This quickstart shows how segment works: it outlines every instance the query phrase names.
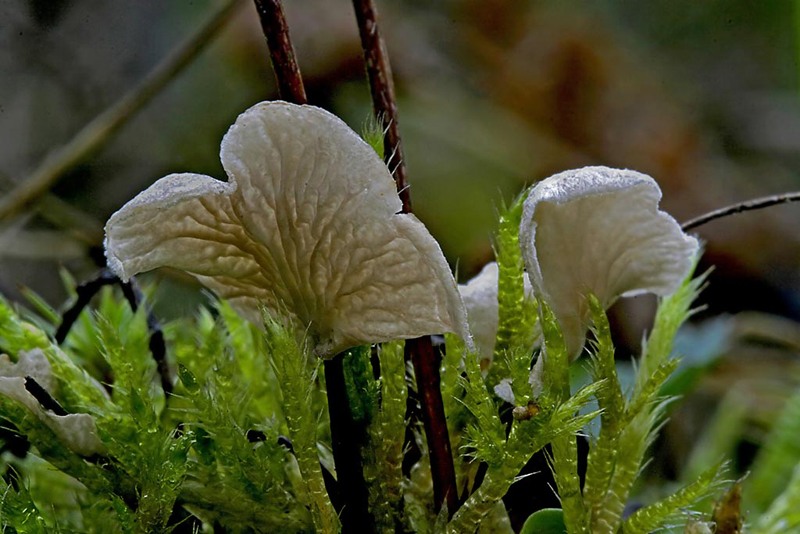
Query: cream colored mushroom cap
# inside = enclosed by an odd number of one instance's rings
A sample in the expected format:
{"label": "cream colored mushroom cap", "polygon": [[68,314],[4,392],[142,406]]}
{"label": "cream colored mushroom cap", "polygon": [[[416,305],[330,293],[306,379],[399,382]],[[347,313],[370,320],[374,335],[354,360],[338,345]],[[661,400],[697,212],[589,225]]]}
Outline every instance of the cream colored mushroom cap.
{"label": "cream colored mushroom cap", "polygon": [[465,312],[452,275],[439,246],[421,222],[415,216],[403,213],[394,182],[385,164],[369,146],[341,120],[321,108],[280,102],[261,102],[241,114],[222,140],[221,158],[228,182],[197,174],[175,174],[164,177],[112,215],[107,224],[105,246],[109,267],[123,279],[164,265],[186,271],[230,303],[246,317],[260,324],[262,306],[271,314],[290,316],[308,335],[316,354],[327,358],[352,346],[452,331],[470,341]]}
{"label": "cream colored mushroom cap", "polygon": [[520,228],[520,241],[528,275],[537,295],[544,299],[552,309],[563,331],[568,350],[576,356],[582,348],[588,323],[587,294],[593,294],[608,308],[618,297],[649,293],[664,296],[676,290],[691,268],[699,245],[695,238],[684,233],[674,218],[657,208],[662,192],[653,178],[635,171],[598,167],[587,167],[558,173],[536,184],[525,201]]}

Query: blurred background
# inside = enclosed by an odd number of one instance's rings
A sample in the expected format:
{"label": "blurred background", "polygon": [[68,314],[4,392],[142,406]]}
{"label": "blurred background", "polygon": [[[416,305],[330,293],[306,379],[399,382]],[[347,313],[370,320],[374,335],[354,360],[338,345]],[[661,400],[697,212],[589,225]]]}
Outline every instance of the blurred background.
{"label": "blurred background", "polygon": [[[682,221],[729,203],[800,188],[800,3],[788,1],[638,1],[400,0],[377,2],[398,91],[400,119],[415,212],[438,240],[462,283],[492,259],[491,238],[498,208],[527,186],[557,171],[592,164],[632,168],[652,175],[664,189],[663,208]],[[239,113],[256,102],[277,97],[266,47],[252,2],[244,1],[209,45],[150,102],[104,144],[59,178],[47,195],[15,217],[0,221],[0,294],[21,301],[21,288],[31,288],[55,307],[64,307],[66,295],[58,270],[63,266],[79,281],[94,275],[102,258],[102,225],[112,212],[164,174],[189,171],[225,178],[218,157],[220,139]],[[715,411],[731,391],[741,398],[742,430],[730,444],[743,469],[787,394],[798,384],[800,361],[800,205],[786,205],[716,221],[696,230],[707,246],[701,269],[714,268],[700,302],[705,306],[681,340],[687,368],[702,369],[686,379],[695,393],[675,406],[660,469],[675,476],[691,455],[690,439],[712,424]],[[224,4],[220,1],[0,0],[0,193],[5,194],[28,177],[55,150],[69,142],[83,126],[114,103]],[[372,111],[352,8],[347,0],[295,0],[286,2],[287,17],[311,103],[333,110],[358,131]],[[653,300],[644,298],[622,303],[613,309],[621,359],[638,349],[642,333],[652,323]],[[158,288],[164,317],[194,310],[196,287],[168,272]]]}

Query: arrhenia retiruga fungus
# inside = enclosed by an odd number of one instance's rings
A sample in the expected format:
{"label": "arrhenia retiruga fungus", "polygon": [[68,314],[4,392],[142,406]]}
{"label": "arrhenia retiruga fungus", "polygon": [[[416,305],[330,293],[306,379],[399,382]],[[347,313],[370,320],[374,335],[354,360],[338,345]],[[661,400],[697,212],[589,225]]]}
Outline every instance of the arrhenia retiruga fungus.
{"label": "arrhenia retiruga fungus", "polygon": [[648,293],[664,296],[675,291],[690,271],[699,246],[698,241],[682,231],[680,225],[668,214],[657,209],[662,193],[654,179],[639,172],[601,167],[586,167],[557,174],[535,184],[524,203],[520,231],[520,242],[527,272],[536,295],[547,302],[560,324],[569,353],[574,357],[578,355],[583,345],[589,320],[588,294],[594,294],[607,309],[620,297]]}
{"label": "arrhenia retiruga fungus", "polygon": [[330,357],[352,346],[452,331],[470,342],[465,313],[453,276],[437,243],[416,216],[399,213],[401,206],[390,172],[375,152],[339,118],[317,107],[265,101],[243,112],[225,135],[221,145],[221,158],[228,182],[197,174],[175,174],[163,177],[112,215],[106,226],[106,254],[110,268],[124,280],[138,273],[165,266],[187,271],[253,321],[260,324],[262,305],[272,314],[290,317],[308,337],[317,356]]}

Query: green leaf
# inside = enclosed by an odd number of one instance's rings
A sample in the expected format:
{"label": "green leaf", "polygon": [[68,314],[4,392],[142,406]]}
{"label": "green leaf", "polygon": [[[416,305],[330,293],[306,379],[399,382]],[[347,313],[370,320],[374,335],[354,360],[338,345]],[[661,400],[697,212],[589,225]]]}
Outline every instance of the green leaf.
{"label": "green leaf", "polygon": [[149,406],[144,401],[141,396],[135,389],[130,392],[130,403],[131,413],[136,421],[148,421],[152,419],[152,413]]}
{"label": "green leaf", "polygon": [[752,531],[755,534],[780,534],[786,532],[797,531],[800,527],[800,463],[793,470],[790,480],[784,490],[772,503],[759,519]]}
{"label": "green leaf", "polygon": [[566,534],[567,530],[564,520],[564,515],[561,509],[551,508],[537,511],[527,518],[519,534]]}
{"label": "green leaf", "polygon": [[43,299],[39,294],[27,287],[23,286],[19,290],[35,311],[45,322],[51,326],[59,324],[61,320],[61,317],[58,312]]}
{"label": "green leaf", "polygon": [[[787,401],[774,425],[765,439],[763,447],[756,458],[752,468],[752,474],[746,481],[748,504],[758,511],[763,511],[770,507],[777,497],[787,486],[796,465],[800,465],[800,443],[797,438],[800,434],[800,387]],[[800,485],[796,480],[794,485]]]}
{"label": "green leaf", "polygon": [[481,461],[485,461],[491,465],[499,464],[505,461],[506,428],[500,419],[494,397],[489,391],[481,373],[477,358],[467,355],[465,362],[466,377],[462,381],[465,393],[462,403],[474,418],[464,434],[465,446],[473,449],[470,456]]}
{"label": "green leaf", "polygon": [[382,160],[384,157],[384,141],[385,131],[381,119],[375,117],[374,115],[370,114],[362,125],[361,136],[366,143],[371,146]]}
{"label": "green leaf", "polygon": [[364,451],[364,475],[369,487],[369,506],[375,518],[378,531],[392,532],[402,520],[404,479],[402,470],[407,387],[405,381],[405,367],[403,342],[383,343],[378,350],[381,374],[380,387],[380,405],[372,424],[368,427],[369,437],[368,446]]}
{"label": "green leaf", "polygon": [[533,454],[558,437],[564,435],[574,435],[599,414],[595,411],[582,415],[576,415],[598,392],[605,384],[601,382],[587,385],[560,404],[544,404],[538,414],[529,419],[521,421],[514,421],[504,447],[501,441],[500,447],[504,454],[500,462],[489,464],[484,480],[478,488],[455,514],[448,526],[448,533],[456,533],[472,531],[504,496],[524,465]]}
{"label": "green leaf", "polygon": [[178,367],[178,375],[181,382],[186,389],[190,393],[196,393],[200,387],[194,374],[183,364],[179,362]]}
{"label": "green leaf", "polygon": [[[277,378],[283,402],[283,412],[302,479],[302,484],[297,487],[300,501],[308,504],[317,531],[328,533],[338,531],[339,520],[326,491],[317,450],[316,424],[309,424],[319,416],[314,411],[312,399],[319,361],[310,355],[307,346],[299,343],[292,332],[274,320],[267,319],[265,323],[271,362]],[[365,415],[367,408],[362,406],[361,415]],[[359,356],[359,352],[355,351],[348,356]]]}
{"label": "green leaf", "polygon": [[374,378],[370,359],[371,355],[370,346],[361,346],[349,349],[345,355],[344,364],[345,383],[353,420],[359,425],[365,426],[369,424],[377,410],[378,398],[378,384]]}
{"label": "green leaf", "polygon": [[589,295],[588,300],[593,322],[592,330],[595,338],[592,354],[592,372],[594,380],[606,380],[608,386],[603,389],[598,398],[599,407],[603,410],[601,417],[602,424],[611,432],[616,431],[611,426],[621,421],[625,410],[625,400],[615,364],[615,349],[611,336],[610,327],[607,315],[600,302],[594,295]]}
{"label": "green leaf", "polygon": [[570,386],[569,373],[570,359],[559,324],[548,304],[544,300],[538,299],[541,312],[541,322],[544,341],[544,346],[540,358],[544,358],[542,375],[543,379],[543,394],[555,401],[563,401],[570,397]]}

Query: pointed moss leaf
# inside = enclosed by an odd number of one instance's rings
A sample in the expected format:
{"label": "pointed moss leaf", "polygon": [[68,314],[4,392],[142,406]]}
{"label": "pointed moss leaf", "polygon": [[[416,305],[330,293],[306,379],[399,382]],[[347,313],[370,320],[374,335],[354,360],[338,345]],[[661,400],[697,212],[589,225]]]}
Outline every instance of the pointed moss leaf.
{"label": "pointed moss leaf", "polygon": [[559,400],[564,400],[568,398],[570,393],[569,385],[569,370],[570,358],[560,326],[548,303],[540,299],[540,320],[542,327],[544,346],[542,355],[534,368],[534,379],[541,377],[542,385],[533,384],[535,389],[542,389],[545,394]]}
{"label": "pointed moss leaf", "polygon": [[758,520],[753,531],[762,534],[780,534],[786,532],[794,532],[800,530],[800,463],[793,468],[791,477],[783,492],[778,495]]}
{"label": "pointed moss leaf", "polygon": [[653,328],[645,343],[636,379],[636,391],[640,390],[652,375],[655,369],[663,363],[672,353],[676,335],[680,326],[692,315],[691,306],[699,294],[706,279],[708,273],[692,278],[700,254],[698,250],[692,259],[691,267],[680,285],[670,294],[659,301]]}
{"label": "pointed moss leaf", "polygon": [[144,401],[136,389],[130,391],[130,403],[131,413],[136,421],[147,421],[152,419],[151,411],[147,404]]}
{"label": "pointed moss leaf", "polygon": [[530,349],[535,336],[534,330],[535,316],[531,305],[532,289],[529,281],[524,273],[524,265],[519,244],[519,229],[525,195],[521,194],[510,207],[501,213],[495,244],[496,249],[498,276],[497,290],[498,314],[497,340],[495,348],[495,357],[501,356],[503,351],[516,345],[526,345]]}
{"label": "pointed moss leaf", "polygon": [[465,435],[465,441],[476,450],[472,456],[492,464],[503,461],[506,436],[506,429],[500,418],[492,396],[489,392],[480,370],[477,360],[468,356],[465,360],[466,377],[462,382],[465,392],[462,402],[474,418],[473,423],[468,426]]}
{"label": "pointed moss leaf", "polygon": [[479,528],[475,534],[513,534],[515,531],[512,526],[509,514],[504,503],[501,501],[494,505],[490,512],[486,515],[481,523]]}
{"label": "pointed moss leaf", "polygon": [[566,534],[567,530],[564,520],[564,515],[561,509],[550,508],[539,510],[527,518],[519,534]]}
{"label": "pointed moss leaf", "polygon": [[48,529],[44,518],[33,499],[28,488],[23,485],[16,488],[6,482],[5,477],[0,477],[0,526],[4,532],[10,528],[12,532],[33,533],[46,533]]}
{"label": "pointed moss leaf", "polygon": [[551,467],[558,490],[558,493],[564,513],[564,519],[569,531],[583,533],[587,532],[587,526],[588,518],[585,511],[585,507],[581,492],[578,470],[578,453],[576,435],[560,435],[552,443],[552,450]]}
{"label": "pointed moss leaf", "polygon": [[504,272],[497,263],[493,262],[486,265],[477,276],[459,287],[467,312],[470,329],[479,352],[483,368],[490,364],[490,382],[496,382],[498,378],[507,378],[510,372],[507,366],[515,364],[515,359],[520,358],[522,366],[530,366],[531,353],[540,336],[536,326],[535,304],[530,284],[523,276],[523,270],[520,264],[518,271]]}
{"label": "pointed moss leaf", "polygon": [[370,359],[370,347],[361,346],[351,349],[345,354],[344,364],[345,382],[353,420],[366,426],[372,419],[377,409],[378,397],[378,384],[374,379]]}
{"label": "pointed moss leaf", "polygon": [[337,117],[317,107],[265,101],[242,113],[221,142],[221,159],[228,176],[227,183],[197,174],[175,174],[162,178],[111,216],[107,224],[105,244],[109,267],[124,280],[139,272],[165,266],[185,270],[228,301],[253,322],[261,324],[261,305],[277,316],[291,315],[309,336],[315,354],[328,358],[352,346],[443,332],[455,332],[469,340],[466,315],[452,275],[438,244],[414,215],[400,213],[402,207],[390,172],[375,152]]}
{"label": "pointed moss leaf", "polygon": [[588,321],[587,294],[592,293],[608,308],[618,297],[650,292],[660,295],[670,294],[678,287],[691,267],[698,245],[696,238],[685,235],[672,217],[657,208],[662,193],[653,179],[639,172],[601,167],[587,167],[557,174],[536,184],[525,201],[520,231],[520,241],[527,270],[537,296],[547,301],[561,325],[571,358],[577,356],[583,344]]}
{"label": "pointed moss leaf", "polygon": [[[101,384],[75,363],[70,356],[55,345],[46,345],[41,352],[46,356],[52,368],[52,375],[57,383],[58,400],[69,412],[86,412],[94,410],[110,410],[112,406],[108,394]],[[31,327],[26,322],[25,327]]]}
{"label": "pointed moss leaf", "polygon": [[604,425],[616,425],[621,419],[625,409],[625,402],[615,363],[615,350],[611,336],[610,327],[607,316],[600,301],[593,295],[589,295],[587,300],[589,305],[595,339],[595,346],[592,352],[593,372],[595,380],[605,379],[608,385],[598,397],[598,403],[603,412],[601,416]]}
{"label": "pointed moss leaf", "polygon": [[[44,321],[47,325],[51,326],[59,324],[61,320],[60,314],[37,293],[33,290],[24,286],[19,290],[35,311]],[[44,325],[39,324],[41,328]],[[35,318],[31,318],[33,321]]]}
{"label": "pointed moss leaf", "polygon": [[786,486],[796,465],[800,465],[800,444],[797,439],[800,434],[800,389],[798,389],[787,401],[769,433],[764,440],[763,445],[753,465],[751,475],[746,481],[748,490],[747,494],[748,502],[757,510],[761,511],[766,510]]}
{"label": "pointed moss leaf", "polygon": [[23,350],[30,350],[38,348],[44,349],[51,345],[46,334],[46,333],[30,324],[22,322],[17,316],[11,305],[0,295],[0,346],[2,346],[4,351],[14,354]]}
{"label": "pointed moss leaf", "polygon": [[[533,417],[513,423],[504,448],[500,440],[501,460],[489,464],[484,480],[455,514],[448,525],[447,532],[452,534],[474,531],[476,526],[489,514],[497,502],[501,501],[511,485],[516,479],[521,469],[533,454],[558,437],[564,435],[572,435],[582,429],[590,421],[598,415],[597,411],[575,416],[605,384],[601,382],[591,384],[581,389],[574,395],[561,404],[547,406]],[[506,430],[501,426],[501,440]]]}
{"label": "pointed moss leaf", "polygon": [[200,387],[195,376],[186,366],[179,362],[178,367],[178,375],[181,382],[186,389],[190,393],[196,393]]}
{"label": "pointed moss leaf", "polygon": [[681,488],[672,494],[654,503],[639,509],[629,516],[622,524],[622,532],[626,534],[646,534],[667,526],[669,520],[675,516],[687,514],[690,509],[697,508],[701,501],[712,493],[719,485],[723,471],[723,464],[718,464],[705,471],[693,482]]}
{"label": "pointed moss leaf", "polygon": [[374,423],[368,426],[369,445],[364,451],[364,476],[368,483],[369,497],[369,506],[375,518],[378,531],[391,533],[402,520],[404,484],[403,467],[406,403],[405,366],[403,344],[399,342],[382,344],[378,349],[381,375],[380,384],[380,407],[375,416]]}
{"label": "pointed moss leaf", "polygon": [[645,381],[640,391],[636,392],[627,409],[629,419],[633,417],[641,411],[650,409],[653,403],[661,399],[674,399],[674,397],[663,397],[659,395],[662,386],[677,369],[680,361],[677,357],[664,362],[652,371],[650,378]]}
{"label": "pointed moss leaf", "polygon": [[192,430],[191,436],[193,443],[193,450],[197,453],[197,457],[203,464],[211,466],[215,461],[215,441],[204,428],[198,426]]}
{"label": "pointed moss leaf", "polygon": [[497,413],[497,408],[488,390],[478,367],[477,360],[466,365],[467,377],[463,382],[465,393],[462,403],[474,418],[464,432],[462,449],[469,450],[469,456],[486,462],[491,465],[503,462],[506,438],[506,428]]}
{"label": "pointed moss leaf", "polygon": [[505,352],[512,348],[523,348],[531,351],[539,333],[535,330],[536,316],[531,285],[524,273],[524,267],[519,246],[519,226],[524,196],[520,196],[510,208],[504,209],[500,216],[499,226],[495,241],[496,262],[488,263],[477,276],[459,288],[467,310],[469,324],[482,360],[485,364],[493,363],[492,373],[503,379],[507,376]]}
{"label": "pointed moss leaf", "polygon": [[373,114],[370,114],[363,124],[361,131],[361,136],[366,143],[374,150],[380,159],[384,160],[384,142],[386,130],[384,130],[381,119],[376,118]]}
{"label": "pointed moss leaf", "polygon": [[265,324],[270,354],[270,360],[277,379],[277,385],[280,391],[282,411],[302,480],[298,487],[299,500],[308,504],[316,530],[323,532],[335,532],[339,527],[339,521],[326,490],[321,467],[317,441],[317,427],[313,422],[319,417],[312,399],[319,362],[311,359],[307,353],[307,346],[298,342],[297,338],[277,321],[266,317]]}
{"label": "pointed moss leaf", "polygon": [[599,529],[615,531],[619,528],[625,507],[632,488],[641,470],[645,457],[645,453],[653,441],[668,400],[652,403],[648,409],[642,410],[624,422],[614,440],[612,450],[608,451],[613,459],[613,468],[601,501],[593,501],[597,505],[592,511],[592,525]]}
{"label": "pointed moss leaf", "polygon": [[[461,400],[464,393],[462,378],[464,370],[464,362],[467,357],[477,359],[477,355],[470,353],[456,335],[445,334],[445,350],[442,356],[442,364],[440,369],[442,397],[449,431],[451,436],[458,436],[465,425],[465,419],[470,416]],[[458,446],[454,440],[453,447]]]}

